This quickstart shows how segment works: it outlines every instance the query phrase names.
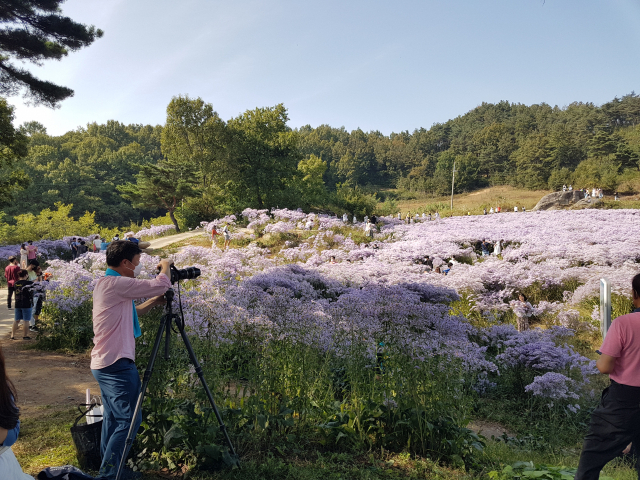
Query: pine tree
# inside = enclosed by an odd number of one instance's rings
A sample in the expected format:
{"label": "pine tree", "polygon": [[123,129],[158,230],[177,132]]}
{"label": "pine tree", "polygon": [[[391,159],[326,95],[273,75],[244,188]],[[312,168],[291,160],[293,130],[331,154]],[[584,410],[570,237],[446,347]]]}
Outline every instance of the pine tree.
{"label": "pine tree", "polygon": [[61,15],[60,5],[65,0],[2,0],[0,4],[0,95],[5,96],[15,95],[22,90],[26,90],[25,95],[32,103],[55,107],[63,100],[73,95],[73,90],[36,77],[27,70],[14,65],[13,60],[41,65],[44,60],[59,60],[70,52],[90,45],[96,39],[103,35],[102,30],[75,22],[71,19]]}

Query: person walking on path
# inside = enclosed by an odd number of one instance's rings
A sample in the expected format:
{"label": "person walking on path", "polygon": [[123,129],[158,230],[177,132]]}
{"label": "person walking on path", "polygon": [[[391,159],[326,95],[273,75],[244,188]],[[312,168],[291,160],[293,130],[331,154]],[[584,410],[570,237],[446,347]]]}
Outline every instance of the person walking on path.
{"label": "person walking on path", "polygon": [[18,265],[17,259],[14,255],[8,258],[10,264],[5,268],[5,272],[4,272],[8,287],[7,305],[10,310],[12,307],[12,298],[15,291],[15,283],[19,278],[19,273],[21,269]]}
{"label": "person walking on path", "polygon": [[[592,414],[588,432],[585,437],[575,480],[598,480],[601,471],[607,463],[620,455],[630,442],[640,446],[640,273],[632,278],[632,295],[634,310],[629,314],[617,317],[612,323],[599,350],[600,357],[595,365],[602,374],[609,374],[610,384],[603,390],[600,402]],[[640,459],[637,458],[635,467],[640,475]]]}
{"label": "person walking on path", "polygon": [[16,297],[14,315],[14,322],[12,326],[11,340],[15,340],[19,327],[19,322],[23,321],[23,340],[30,340],[29,333],[29,326],[31,317],[32,299],[32,293],[31,286],[33,282],[28,280],[29,273],[25,270],[21,270],[19,274],[19,278],[15,285],[15,295]]}
{"label": "person walking on path", "polygon": [[20,253],[20,266],[23,270],[27,268],[27,258],[28,252],[25,245],[24,242],[21,246]]}

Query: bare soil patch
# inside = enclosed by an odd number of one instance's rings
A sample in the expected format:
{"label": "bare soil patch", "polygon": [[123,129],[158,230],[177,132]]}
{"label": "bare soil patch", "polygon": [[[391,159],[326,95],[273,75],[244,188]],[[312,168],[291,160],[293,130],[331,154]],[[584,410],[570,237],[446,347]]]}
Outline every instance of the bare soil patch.
{"label": "bare soil patch", "polygon": [[63,354],[29,349],[26,347],[34,342],[16,340],[11,342],[8,335],[0,340],[4,355],[8,375],[15,385],[18,396],[18,405],[21,411],[21,417],[30,417],[38,414],[38,410],[45,406],[55,409],[67,410],[85,402],[85,389],[90,388],[92,394],[99,395],[99,387],[90,370],[90,354]]}

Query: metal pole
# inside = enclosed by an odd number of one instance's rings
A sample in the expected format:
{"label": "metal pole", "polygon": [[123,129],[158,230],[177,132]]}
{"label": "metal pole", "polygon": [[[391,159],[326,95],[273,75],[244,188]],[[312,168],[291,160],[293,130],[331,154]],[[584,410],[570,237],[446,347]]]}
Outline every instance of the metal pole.
{"label": "metal pole", "polygon": [[450,207],[452,211],[453,208],[453,200],[454,190],[455,172],[455,159],[454,161],[452,175],[452,185],[451,198],[451,202]]}
{"label": "metal pole", "polygon": [[600,310],[601,332],[604,341],[604,339],[611,325],[611,285],[609,280],[603,277],[600,281]]}

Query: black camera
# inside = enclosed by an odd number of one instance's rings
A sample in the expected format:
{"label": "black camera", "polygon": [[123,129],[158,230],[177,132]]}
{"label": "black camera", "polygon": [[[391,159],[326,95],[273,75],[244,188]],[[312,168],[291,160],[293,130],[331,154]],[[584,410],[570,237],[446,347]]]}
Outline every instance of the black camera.
{"label": "black camera", "polygon": [[185,280],[194,279],[200,276],[201,272],[199,268],[195,267],[189,267],[182,269],[177,269],[174,265],[170,265],[170,280],[172,284],[173,284],[180,280]]}

